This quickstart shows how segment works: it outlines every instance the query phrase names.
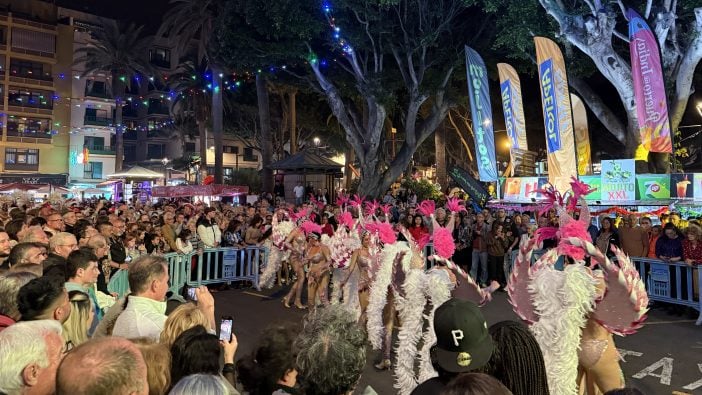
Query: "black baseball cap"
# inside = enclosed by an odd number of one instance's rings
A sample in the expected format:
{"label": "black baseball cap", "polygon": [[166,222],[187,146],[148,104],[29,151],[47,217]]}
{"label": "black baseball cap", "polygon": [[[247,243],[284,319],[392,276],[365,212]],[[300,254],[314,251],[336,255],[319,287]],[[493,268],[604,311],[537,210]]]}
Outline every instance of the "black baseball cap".
{"label": "black baseball cap", "polygon": [[472,371],[481,368],[489,361],[494,349],[493,341],[489,333],[486,321],[477,305],[470,301],[453,298],[447,301],[436,310],[434,317],[434,330],[438,341],[432,349],[434,360],[444,370],[451,373],[460,373]]}

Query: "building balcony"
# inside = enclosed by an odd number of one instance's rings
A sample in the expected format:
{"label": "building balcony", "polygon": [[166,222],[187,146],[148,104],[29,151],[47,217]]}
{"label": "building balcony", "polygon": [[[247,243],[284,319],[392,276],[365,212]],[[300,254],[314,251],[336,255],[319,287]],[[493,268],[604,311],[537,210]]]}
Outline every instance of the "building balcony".
{"label": "building balcony", "polygon": [[36,164],[21,164],[9,163],[5,163],[4,168],[6,169],[4,170],[15,171],[38,171],[40,165]]}
{"label": "building balcony", "polygon": [[91,89],[87,89],[87,87],[86,86],[85,95],[86,98],[91,97],[99,98],[104,99],[111,99],[113,98],[110,92],[109,92],[105,89],[95,88]]}
{"label": "building balcony", "polygon": [[113,121],[112,118],[86,115],[84,118],[84,125],[103,126],[107,127],[111,125]]}
{"label": "building balcony", "polygon": [[114,147],[106,146],[87,146],[90,155],[115,155],[116,152]]}
{"label": "building balcony", "polygon": [[10,74],[9,78],[10,82],[31,85],[35,85],[50,88],[54,86],[54,82],[52,77],[48,77],[40,75],[33,76],[31,75],[25,75],[21,76],[14,74]]}

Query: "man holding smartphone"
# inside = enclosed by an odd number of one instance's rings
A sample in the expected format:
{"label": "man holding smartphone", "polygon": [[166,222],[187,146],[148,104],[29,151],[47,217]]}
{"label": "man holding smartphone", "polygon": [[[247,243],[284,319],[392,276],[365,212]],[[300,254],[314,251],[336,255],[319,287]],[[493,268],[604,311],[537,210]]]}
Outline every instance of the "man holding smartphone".
{"label": "man holding smartphone", "polygon": [[[151,255],[145,255],[138,258],[131,264],[129,272],[129,283],[132,294],[128,296],[126,307],[116,320],[113,331],[113,335],[130,339],[144,337],[157,341],[163,329],[167,317],[165,313],[167,305],[165,300],[169,285],[169,279],[167,262],[163,257]],[[198,307],[206,316],[210,325],[210,330],[214,330],[215,326],[214,309],[214,299],[205,286],[194,290],[197,300]]]}

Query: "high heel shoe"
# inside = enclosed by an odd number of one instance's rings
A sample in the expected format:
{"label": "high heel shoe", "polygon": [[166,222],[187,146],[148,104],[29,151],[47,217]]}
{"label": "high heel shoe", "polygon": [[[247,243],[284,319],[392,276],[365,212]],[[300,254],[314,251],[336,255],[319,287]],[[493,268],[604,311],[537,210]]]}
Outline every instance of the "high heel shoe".
{"label": "high heel shoe", "polygon": [[308,307],[301,304],[297,304],[296,302],[295,306],[297,309],[302,310],[306,310],[307,308]]}
{"label": "high heel shoe", "polygon": [[290,309],[288,308],[292,308],[291,307],[287,299],[285,298],[284,298],[280,301],[283,303],[284,307]]}
{"label": "high heel shoe", "polygon": [[375,369],[379,370],[381,371],[386,370],[391,368],[391,363],[390,359],[383,359],[378,363],[374,365]]}

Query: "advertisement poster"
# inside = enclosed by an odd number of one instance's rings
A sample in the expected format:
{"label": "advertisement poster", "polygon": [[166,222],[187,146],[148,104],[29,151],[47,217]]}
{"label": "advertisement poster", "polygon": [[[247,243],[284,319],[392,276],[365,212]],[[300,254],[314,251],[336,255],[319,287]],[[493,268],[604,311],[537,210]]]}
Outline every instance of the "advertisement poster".
{"label": "advertisement poster", "polygon": [[549,183],[547,177],[520,177],[518,178],[507,178],[503,185],[504,195],[504,200],[512,202],[529,203],[533,200],[543,200],[544,196],[536,191],[541,189]]}
{"label": "advertisement poster", "polygon": [[631,159],[625,160],[606,160],[602,161],[601,181],[602,187],[602,200],[609,201],[632,201],[636,199],[635,160]]}
{"label": "advertisement poster", "polygon": [[645,200],[660,199],[669,199],[671,196],[671,183],[670,176],[666,174],[645,174],[636,176],[637,188],[637,199]]}
{"label": "advertisement poster", "polygon": [[507,178],[504,187],[504,200],[511,201],[515,202],[520,201],[520,195],[522,182],[522,178]]}
{"label": "advertisement poster", "polygon": [[697,200],[702,200],[702,173],[695,173],[694,176],[694,199]]}
{"label": "advertisement poster", "polygon": [[489,182],[493,182],[498,180],[498,174],[496,166],[493,123],[489,90],[488,85],[488,76],[484,61],[478,53],[467,45],[465,48],[466,58],[466,65],[468,77],[468,94],[470,103],[472,119],[477,120],[473,124],[475,140],[475,149],[480,181]]}
{"label": "advertisement poster", "polygon": [[595,191],[587,195],[585,199],[588,201],[592,201],[601,200],[602,192],[601,179],[601,175],[584,175],[579,177],[580,181],[590,186],[591,189],[596,189]]}
{"label": "advertisement poster", "polygon": [[695,175],[692,173],[676,173],[670,175],[671,194],[670,198],[686,199],[690,199],[694,198],[694,189],[693,183]]}

